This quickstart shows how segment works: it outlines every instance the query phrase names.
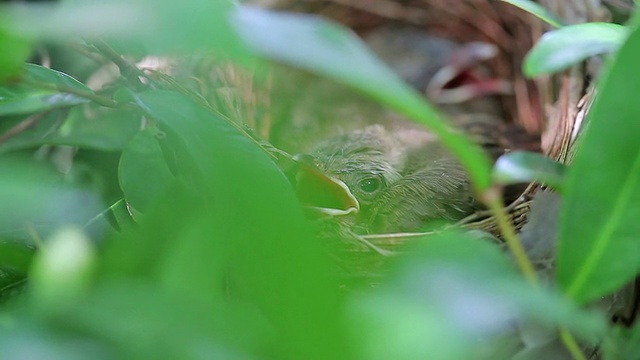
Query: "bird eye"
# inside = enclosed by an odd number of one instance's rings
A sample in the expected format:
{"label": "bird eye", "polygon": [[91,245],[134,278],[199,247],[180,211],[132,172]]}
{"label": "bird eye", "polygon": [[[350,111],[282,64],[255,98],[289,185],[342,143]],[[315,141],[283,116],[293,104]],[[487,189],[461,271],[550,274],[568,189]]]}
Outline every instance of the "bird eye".
{"label": "bird eye", "polygon": [[381,184],[379,179],[375,178],[365,178],[359,182],[359,186],[361,190],[367,193],[373,193],[377,191],[380,187]]}

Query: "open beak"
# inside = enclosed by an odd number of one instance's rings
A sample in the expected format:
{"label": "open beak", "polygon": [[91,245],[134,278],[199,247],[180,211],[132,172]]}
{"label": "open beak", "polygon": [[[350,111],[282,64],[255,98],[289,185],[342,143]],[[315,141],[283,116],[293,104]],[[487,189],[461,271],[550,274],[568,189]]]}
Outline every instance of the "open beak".
{"label": "open beak", "polygon": [[313,162],[313,157],[306,155],[297,155],[293,157],[298,166],[296,177],[296,189],[298,197],[301,202],[313,216],[323,217],[326,216],[342,216],[351,214],[355,214],[359,211],[360,207],[358,202],[344,182],[324,174]]}

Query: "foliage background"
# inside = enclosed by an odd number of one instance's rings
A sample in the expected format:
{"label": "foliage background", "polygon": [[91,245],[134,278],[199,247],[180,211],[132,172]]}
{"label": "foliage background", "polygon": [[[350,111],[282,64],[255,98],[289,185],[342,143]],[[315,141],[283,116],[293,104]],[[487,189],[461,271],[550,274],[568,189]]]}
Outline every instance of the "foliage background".
{"label": "foliage background", "polygon": [[[262,72],[271,60],[338,81],[431,128],[468,169],[477,191],[497,217],[504,215],[494,193],[498,179],[486,155],[464,136],[451,130],[444,119],[370,53],[353,34],[340,26],[311,16],[271,12],[220,1],[193,0],[179,5],[169,1],[86,1],[2,7],[0,25],[0,238],[0,287],[3,303],[0,312],[0,357],[11,359],[137,358],[446,359],[536,358],[553,355],[585,359],[597,347],[607,359],[640,359],[637,347],[638,327],[610,323],[607,305],[594,306],[595,301],[619,292],[637,276],[640,264],[637,217],[639,160],[635,67],[640,61],[640,38],[634,18],[625,26],[582,24],[548,32],[531,54],[527,69],[533,74],[556,71],[596,53],[613,52],[598,82],[598,93],[573,162],[557,185],[562,195],[557,236],[557,270],[549,275],[538,274],[507,223],[502,223],[513,257],[479,235],[454,229],[410,244],[403,255],[391,260],[379,287],[358,283],[347,290],[313,223],[304,217],[294,190],[278,164],[279,157],[234,120],[234,115],[208,104],[196,90],[165,74],[141,71],[130,62],[148,55],[212,57]],[[61,53],[60,72],[28,63],[33,51],[46,43]],[[98,87],[87,86],[95,64],[115,63],[120,75]],[[549,170],[514,160],[542,182],[549,178]],[[569,44],[585,49],[582,57],[560,56]],[[608,45],[593,51],[595,42]]]}

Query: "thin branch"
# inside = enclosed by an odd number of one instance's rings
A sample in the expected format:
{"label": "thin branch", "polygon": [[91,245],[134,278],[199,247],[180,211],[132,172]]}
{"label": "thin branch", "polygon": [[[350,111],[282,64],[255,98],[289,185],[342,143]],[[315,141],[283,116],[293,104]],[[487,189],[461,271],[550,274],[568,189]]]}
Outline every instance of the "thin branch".
{"label": "thin branch", "polygon": [[25,131],[37,123],[41,119],[47,115],[52,111],[48,110],[33,115],[28,117],[17,124],[8,130],[4,133],[0,135],[0,144],[4,143],[15,136]]}
{"label": "thin branch", "polygon": [[411,232],[407,232],[403,233],[397,233],[379,234],[375,234],[361,235],[360,237],[364,239],[370,240],[389,239],[401,239],[421,237],[434,234],[434,232],[419,232],[415,233]]}
{"label": "thin branch", "polygon": [[155,84],[155,81],[136,66],[128,61],[121,55],[115,51],[103,40],[98,40],[91,43],[97,51],[112,62],[119,68],[120,74],[133,83],[137,87],[144,86],[140,80],[140,76],[144,78],[148,81]]}
{"label": "thin branch", "polygon": [[350,235],[354,237],[354,238],[373,250],[379,254],[385,256],[392,256],[396,253],[395,252],[383,249],[375,245],[366,239],[362,236],[349,231]]}
{"label": "thin branch", "polygon": [[[462,226],[474,222],[478,220],[487,218],[493,214],[492,210],[486,209],[488,210],[479,210],[455,223],[456,226]],[[527,201],[526,197],[521,195],[517,199],[513,201],[507,206],[505,208],[506,212],[510,212]]]}

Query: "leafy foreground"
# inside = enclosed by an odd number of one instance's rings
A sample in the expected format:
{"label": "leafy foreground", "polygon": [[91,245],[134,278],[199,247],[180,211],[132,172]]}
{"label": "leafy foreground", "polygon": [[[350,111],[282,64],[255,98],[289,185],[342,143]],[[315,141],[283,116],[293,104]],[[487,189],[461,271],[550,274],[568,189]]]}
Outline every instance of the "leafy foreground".
{"label": "leafy foreground", "polygon": [[[253,52],[343,83],[430,127],[466,166],[479,193],[491,188],[487,156],[456,132],[419,97],[371,55],[355,36],[338,25],[310,16],[276,14],[220,2],[194,1],[182,6],[169,1],[112,2],[65,2],[52,9],[35,6],[1,9],[0,48],[6,56],[0,63],[0,203],[0,357],[4,359],[119,359],[123,358],[238,359],[534,359],[552,356],[571,358],[558,332],[580,340],[571,356],[601,347],[608,359],[638,359],[638,326],[625,329],[607,323],[607,306],[584,307],[598,299],[614,295],[637,275],[639,265],[636,193],[637,151],[635,118],[640,110],[632,98],[640,47],[640,33],[634,28],[607,71],[575,164],[565,171],[553,166],[554,175],[529,165],[520,174],[500,173],[518,179],[553,179],[564,195],[558,234],[558,287],[552,273],[538,274],[541,283],[527,283],[508,254],[480,234],[454,229],[416,240],[391,259],[373,288],[368,281],[347,282],[315,224],[306,218],[277,155],[233,119],[234,114],[214,109],[199,93],[164,76],[144,74],[118,54],[188,56],[205,50],[247,66],[265,66]],[[84,49],[119,66],[121,77],[93,88],[81,70],[86,52],[79,52],[66,74],[25,62],[35,41],[49,41],[59,46],[71,34],[85,38]],[[118,19],[97,22],[107,10],[119,12]],[[306,44],[311,52],[299,52],[286,41]],[[53,11],[46,21],[34,21],[44,11]],[[183,27],[180,19],[192,19],[194,27]]]}

